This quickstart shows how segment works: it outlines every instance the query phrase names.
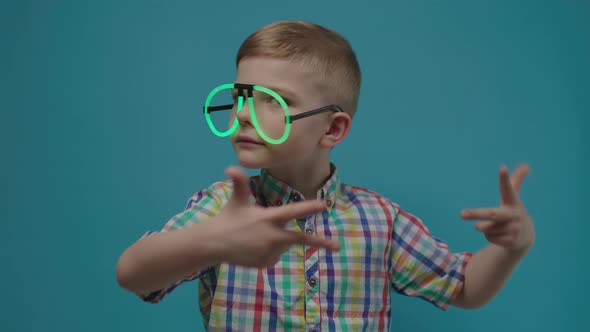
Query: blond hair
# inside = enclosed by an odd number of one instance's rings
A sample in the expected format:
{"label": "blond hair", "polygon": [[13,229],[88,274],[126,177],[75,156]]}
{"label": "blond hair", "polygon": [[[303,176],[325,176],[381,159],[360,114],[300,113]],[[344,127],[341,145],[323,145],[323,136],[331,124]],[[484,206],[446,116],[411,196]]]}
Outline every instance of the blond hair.
{"label": "blond hair", "polygon": [[354,52],[346,39],[336,32],[327,28],[314,23],[303,21],[280,21],[265,26],[251,34],[242,44],[238,52],[236,62],[236,67],[243,58],[253,56],[268,56],[273,58],[293,60],[298,62],[307,69],[313,71],[317,78],[317,82],[322,91],[352,117],[356,111],[360,92],[361,76],[361,71]]}

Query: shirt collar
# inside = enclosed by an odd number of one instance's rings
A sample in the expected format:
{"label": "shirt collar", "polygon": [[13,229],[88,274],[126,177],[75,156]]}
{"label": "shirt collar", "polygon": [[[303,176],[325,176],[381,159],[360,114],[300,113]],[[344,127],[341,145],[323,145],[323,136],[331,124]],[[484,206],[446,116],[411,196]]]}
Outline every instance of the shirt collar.
{"label": "shirt collar", "polygon": [[[274,177],[266,170],[262,168],[260,175],[253,183],[255,191],[258,197],[265,206],[279,206],[302,200],[303,194],[291,187],[286,183]],[[331,162],[330,167],[331,172],[329,177],[325,180],[320,189],[318,190],[316,199],[324,201],[328,212],[333,208],[340,189],[340,178],[336,166]],[[308,200],[313,198],[307,197]]]}

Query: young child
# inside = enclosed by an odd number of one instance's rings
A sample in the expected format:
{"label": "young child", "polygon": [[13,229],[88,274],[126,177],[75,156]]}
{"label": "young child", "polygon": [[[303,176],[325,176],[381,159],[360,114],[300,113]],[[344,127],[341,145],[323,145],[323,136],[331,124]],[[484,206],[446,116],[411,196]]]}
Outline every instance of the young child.
{"label": "young child", "polygon": [[[499,173],[501,204],[497,207],[463,210],[461,216],[465,220],[479,220],[475,226],[491,244],[474,254],[452,252],[444,242],[434,237],[420,220],[390,200],[370,190],[345,184],[330,159],[330,151],[348,135],[356,109],[362,75],[355,55],[348,42],[336,32],[310,22],[282,21],[261,28],[246,39],[237,53],[237,81],[216,88],[205,101],[204,112],[212,131],[220,137],[229,137],[242,167],[262,170],[259,175],[248,178],[239,167],[230,167],[225,171],[229,179],[216,182],[191,197],[185,210],[171,218],[160,232],[148,232],[122,254],[117,266],[117,279],[122,287],[153,303],[158,302],[181,283],[199,278],[200,309],[206,329],[251,331],[270,330],[338,331],[345,330],[389,331],[390,326],[390,291],[423,299],[446,311],[452,305],[463,308],[479,308],[495,296],[534,241],[533,223],[519,197],[518,190],[529,169],[524,164],[510,176],[504,166]],[[227,92],[231,100],[229,105],[215,105],[216,96]],[[211,119],[218,114],[228,114],[224,128]]]}

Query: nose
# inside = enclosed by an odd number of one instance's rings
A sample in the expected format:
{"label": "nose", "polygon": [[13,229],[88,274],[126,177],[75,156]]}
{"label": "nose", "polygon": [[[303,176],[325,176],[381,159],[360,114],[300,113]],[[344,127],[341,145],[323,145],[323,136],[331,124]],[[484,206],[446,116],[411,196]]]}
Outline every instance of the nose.
{"label": "nose", "polygon": [[247,96],[244,96],[241,98],[243,101],[241,108],[242,109],[238,108],[240,103],[239,102],[236,106],[237,118],[240,125],[243,126],[246,124],[251,125],[250,108],[250,107]]}

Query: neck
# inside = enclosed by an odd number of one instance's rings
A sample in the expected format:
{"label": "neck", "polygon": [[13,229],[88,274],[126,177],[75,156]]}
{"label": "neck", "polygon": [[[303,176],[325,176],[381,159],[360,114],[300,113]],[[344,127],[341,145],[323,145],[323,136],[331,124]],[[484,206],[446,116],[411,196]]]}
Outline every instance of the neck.
{"label": "neck", "polygon": [[267,170],[273,177],[286,183],[291,187],[301,193],[308,200],[317,198],[317,192],[321,187],[325,181],[330,175],[330,161],[326,161],[320,164],[316,163],[312,165],[298,165],[295,167],[276,168],[268,169]]}

